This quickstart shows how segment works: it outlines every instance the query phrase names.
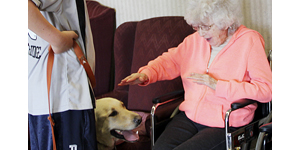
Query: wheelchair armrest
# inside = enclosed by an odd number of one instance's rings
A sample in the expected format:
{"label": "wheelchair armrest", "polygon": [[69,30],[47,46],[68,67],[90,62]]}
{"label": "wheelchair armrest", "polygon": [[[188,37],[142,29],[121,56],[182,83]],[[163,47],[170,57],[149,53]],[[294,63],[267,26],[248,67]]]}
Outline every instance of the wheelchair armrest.
{"label": "wheelchair armrest", "polygon": [[226,114],[225,115],[225,126],[226,134],[231,134],[230,131],[229,126],[230,128],[229,123],[229,117],[232,111],[239,109],[251,104],[256,103],[256,101],[254,100],[246,99],[243,99],[236,101],[231,104],[231,109],[227,110]]}
{"label": "wheelchair armrest", "polygon": [[[157,137],[158,137],[157,134],[156,123],[154,122],[165,122],[163,118],[169,118],[170,120],[170,116],[175,108],[183,101],[184,94],[184,90],[178,90],[180,91],[176,91],[168,93],[158,97],[154,98],[152,102],[154,103],[151,110],[151,135],[151,145],[154,146],[154,142]],[[157,110],[158,107],[162,107],[161,109]]]}
{"label": "wheelchair armrest", "polygon": [[[231,105],[231,108],[226,111],[225,118],[224,117],[225,124],[225,128],[226,144],[226,148],[229,149],[233,149],[235,144],[241,144],[240,142],[236,143],[235,138],[239,138],[239,136],[243,134],[244,135],[247,133],[245,132],[250,132],[245,128],[249,129],[251,128],[254,132],[254,126],[258,127],[259,125],[260,120],[257,120],[235,131],[231,132],[230,128],[229,119],[231,112],[249,105],[252,104],[258,103],[259,102],[254,100],[248,99],[244,99],[233,102]],[[248,139],[245,138],[241,141],[246,143],[246,145],[249,144],[248,141],[249,143]],[[255,131],[256,133],[256,130]]]}
{"label": "wheelchair armrest", "polygon": [[177,91],[171,92],[155,98],[152,100],[153,104],[163,103],[170,100],[171,99],[173,99],[184,95],[184,90],[179,90]]}
{"label": "wheelchair armrest", "polygon": [[272,133],[272,122],[265,124],[260,127],[259,130],[261,132]]}
{"label": "wheelchair armrest", "polygon": [[231,104],[231,108],[233,112],[235,110],[241,108],[242,108],[246,106],[257,102],[254,100],[247,99],[243,99],[241,100],[235,101],[235,102]]}

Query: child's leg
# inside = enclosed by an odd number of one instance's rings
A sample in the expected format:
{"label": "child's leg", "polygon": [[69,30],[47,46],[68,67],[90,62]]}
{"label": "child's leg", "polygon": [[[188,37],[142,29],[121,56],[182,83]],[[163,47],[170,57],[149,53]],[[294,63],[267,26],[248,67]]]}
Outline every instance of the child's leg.
{"label": "child's leg", "polygon": [[[55,127],[54,126],[56,142],[57,149],[68,150],[97,150],[95,124],[94,109],[88,110],[71,110],[60,113],[54,113],[53,116]],[[35,125],[30,125],[30,138],[32,149],[52,150],[52,141],[51,128],[47,119],[48,115],[38,116],[33,116],[29,115],[30,124],[37,124]]]}
{"label": "child's leg", "polygon": [[48,115],[42,115],[34,116],[29,114],[28,117],[29,125],[30,143],[31,150],[52,150],[52,141],[51,128],[48,119],[47,120]]}
{"label": "child's leg", "polygon": [[[92,109],[88,110],[70,110],[65,112],[59,113],[55,113],[53,116],[55,123],[55,132],[57,147],[61,147],[61,149],[66,150],[97,150],[96,138],[95,123],[94,111],[95,110]],[[61,123],[56,123],[56,122],[60,122]]]}

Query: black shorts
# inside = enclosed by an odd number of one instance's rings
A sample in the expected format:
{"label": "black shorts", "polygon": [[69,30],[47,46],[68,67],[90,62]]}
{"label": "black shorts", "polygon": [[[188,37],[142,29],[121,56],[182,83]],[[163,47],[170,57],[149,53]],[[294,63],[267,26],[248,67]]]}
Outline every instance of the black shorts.
{"label": "black shorts", "polygon": [[[93,108],[88,110],[71,110],[59,113],[51,114],[55,124],[54,130],[56,142],[56,146],[58,150],[97,150],[97,146],[95,126],[95,118]],[[48,115],[42,115],[34,116],[29,114],[28,117],[29,123],[30,145],[32,150],[52,150],[53,148],[52,139],[52,135],[50,123],[48,119]]]}

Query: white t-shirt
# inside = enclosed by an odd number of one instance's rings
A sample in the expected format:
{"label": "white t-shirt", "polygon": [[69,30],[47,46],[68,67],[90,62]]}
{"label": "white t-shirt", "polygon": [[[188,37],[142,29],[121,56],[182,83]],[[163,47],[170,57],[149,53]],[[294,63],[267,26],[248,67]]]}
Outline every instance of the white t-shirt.
{"label": "white t-shirt", "polygon": [[[55,54],[52,75],[50,92],[51,108],[51,113],[62,112],[68,110],[78,110],[91,109],[93,108],[92,101],[92,97],[90,93],[88,78],[84,69],[80,64],[75,54],[73,49],[72,49],[60,54]],[[41,12],[48,21],[58,29],[61,31],[72,30],[76,32],[79,36],[77,42],[86,56],[89,63],[94,72],[95,56],[94,47],[86,4],[85,0],[82,0],[82,5],[77,7],[76,0],[32,0],[37,5]],[[47,81],[47,76],[46,74],[47,70],[48,50],[49,44],[44,40],[29,30],[28,35],[28,113],[34,115],[43,115],[49,113],[48,106]],[[80,8],[84,8],[85,12],[85,18],[79,19],[77,12]],[[85,22],[85,28],[83,33],[80,29],[80,23]],[[82,33],[86,34],[84,43]]]}

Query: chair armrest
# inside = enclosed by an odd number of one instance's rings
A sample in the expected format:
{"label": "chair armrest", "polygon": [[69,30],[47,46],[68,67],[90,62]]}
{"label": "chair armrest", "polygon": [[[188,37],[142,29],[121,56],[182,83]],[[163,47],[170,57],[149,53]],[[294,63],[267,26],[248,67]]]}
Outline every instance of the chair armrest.
{"label": "chair armrest", "polygon": [[260,127],[259,130],[261,132],[272,133],[272,122],[265,124]]}
{"label": "chair armrest", "polygon": [[233,142],[234,142],[232,138],[230,137],[233,137],[232,133],[230,132],[229,117],[232,111],[239,109],[251,104],[256,103],[256,101],[254,100],[247,99],[244,99],[236,101],[231,104],[231,108],[230,109],[226,111],[225,118],[225,130],[226,144],[226,148],[229,149],[233,149]]}
{"label": "chair armrest", "polygon": [[[154,98],[152,102],[154,103],[151,110],[151,135],[151,145],[154,146],[154,142],[157,137],[158,137],[157,132],[158,132],[155,126],[156,126],[156,122],[159,122],[164,119],[161,118],[169,118],[169,119],[171,118],[166,116],[170,116],[175,108],[183,101],[184,94],[184,90],[178,90],[180,91],[176,91],[168,93],[158,97]],[[162,107],[160,110],[160,111],[156,109],[161,106]],[[169,105],[164,105],[167,104]]]}
{"label": "chair armrest", "polygon": [[241,100],[235,101],[235,102],[231,104],[231,110],[233,111],[237,109],[242,108],[246,106],[257,102],[255,100],[247,99],[243,99]]}
{"label": "chair armrest", "polygon": [[238,100],[234,102],[231,104],[231,108],[230,109],[226,111],[225,118],[225,123],[226,133],[229,133],[229,117],[231,113],[231,112],[244,107],[251,104],[256,103],[256,101],[255,100],[247,99],[240,99],[242,100]]}
{"label": "chair armrest", "polygon": [[[155,114],[156,116],[158,121],[162,119],[163,118],[169,118],[172,114],[172,113],[180,104],[184,99],[184,90],[180,90],[176,91],[170,92],[161,96],[157,97],[153,99],[153,103],[154,103],[151,110],[151,115],[153,118]],[[158,109],[156,108],[161,107]]]}
{"label": "chair armrest", "polygon": [[172,92],[171,92],[155,98],[152,100],[153,104],[163,103],[171,99],[173,99],[184,95],[184,90],[180,90]]}

